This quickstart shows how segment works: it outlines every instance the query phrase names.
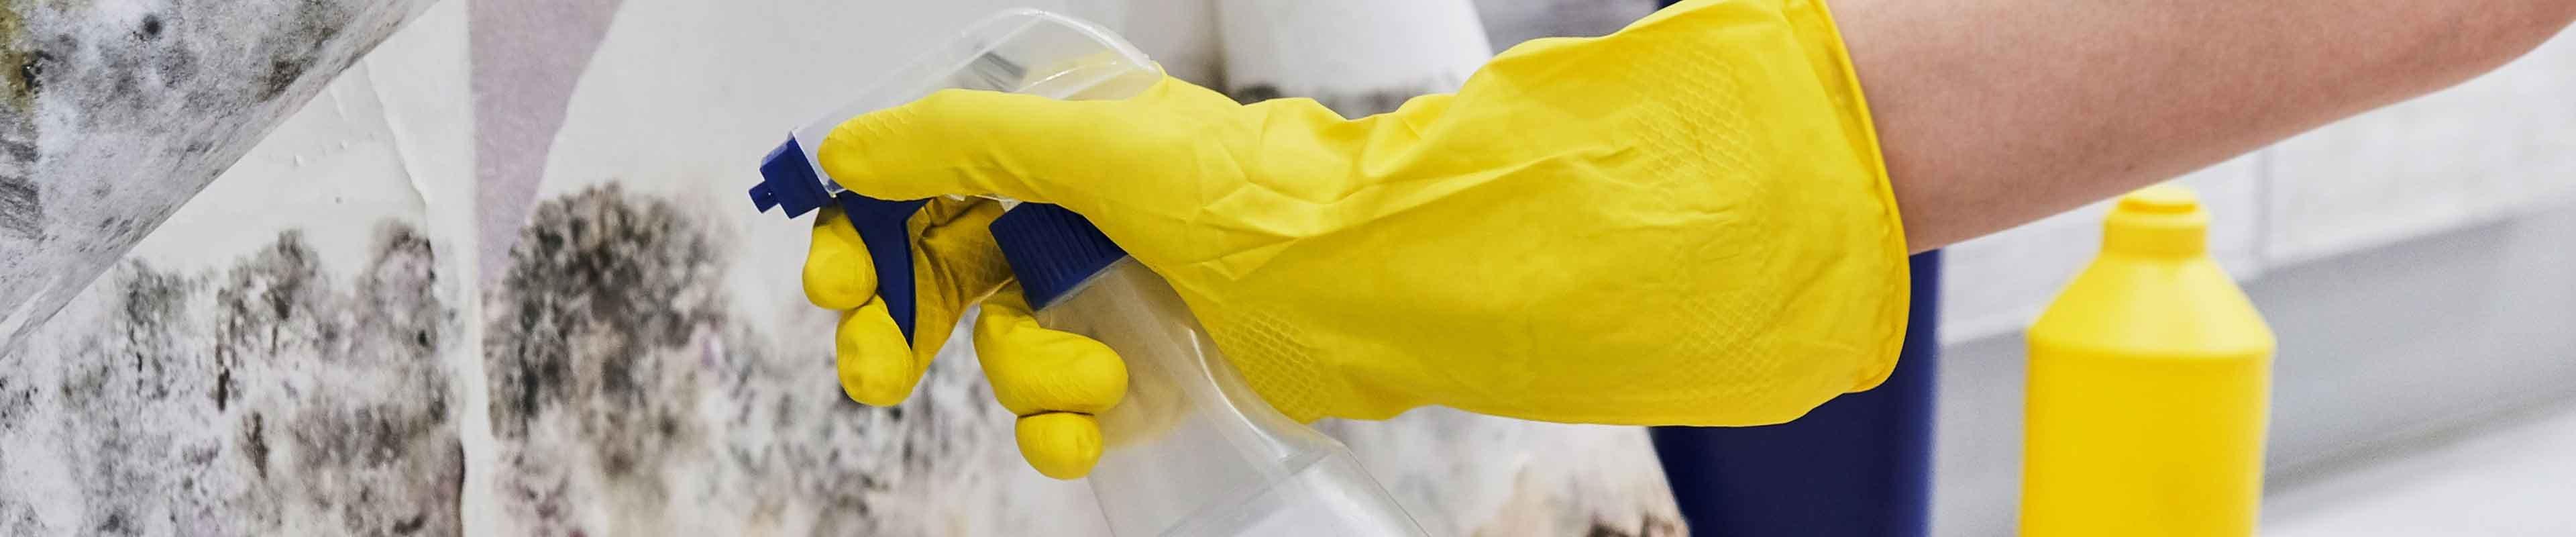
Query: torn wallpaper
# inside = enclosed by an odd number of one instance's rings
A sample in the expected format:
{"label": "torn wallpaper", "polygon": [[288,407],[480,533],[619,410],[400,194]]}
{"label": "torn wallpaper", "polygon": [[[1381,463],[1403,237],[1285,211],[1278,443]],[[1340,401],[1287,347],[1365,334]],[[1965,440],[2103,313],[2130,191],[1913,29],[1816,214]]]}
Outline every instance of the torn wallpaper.
{"label": "torn wallpaper", "polygon": [[427,11],[355,66],[320,73],[307,106],[285,107],[274,133],[244,147],[237,162],[93,281],[51,321],[33,325],[22,345],[0,355],[0,535],[457,535],[462,529],[469,439],[478,429],[472,286],[465,264],[468,182],[456,181],[471,165],[461,10],[440,6]]}
{"label": "torn wallpaper", "polygon": [[[809,0],[678,2],[450,0],[427,8],[290,118],[94,283],[1,362],[0,418],[0,534],[694,535],[699,534],[965,535],[1106,535],[1085,485],[1042,478],[1018,459],[1008,414],[994,402],[961,336],[903,406],[873,409],[846,400],[836,385],[829,352],[830,313],[805,304],[796,285],[809,223],[754,213],[743,197],[753,162],[793,125],[969,21],[1016,2],[862,3]],[[1430,532],[1446,535],[1675,535],[1683,530],[1642,429],[1522,422],[1427,408],[1384,422],[1326,422]],[[1352,116],[1386,110],[1410,95],[1453,88],[1489,51],[1497,11],[1455,2],[1363,6],[1266,17],[1228,17],[1228,10],[1288,8],[1234,0],[1072,1],[1036,4],[1120,26],[1176,72],[1242,97],[1313,96]],[[1416,55],[1366,53],[1344,35],[1428,28],[1407,38],[1447,40]],[[1637,2],[1565,2],[1524,16],[1635,9]],[[1520,21],[1519,32],[1602,33],[1624,21],[1603,27]],[[1336,75],[1352,61],[1376,61],[1367,80]]]}
{"label": "torn wallpaper", "polygon": [[289,0],[138,0],[115,2],[11,2],[0,8],[0,115],[0,349],[6,349],[55,312],[288,115],[429,1]]}

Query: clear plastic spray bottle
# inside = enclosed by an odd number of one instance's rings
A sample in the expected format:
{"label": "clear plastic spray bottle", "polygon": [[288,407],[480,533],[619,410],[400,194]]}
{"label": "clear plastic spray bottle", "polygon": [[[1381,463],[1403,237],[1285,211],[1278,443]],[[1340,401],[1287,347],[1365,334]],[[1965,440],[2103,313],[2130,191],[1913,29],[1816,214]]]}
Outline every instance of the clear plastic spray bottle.
{"label": "clear plastic spray bottle", "polygon": [[1119,353],[1129,370],[1129,389],[1122,402],[1099,416],[1106,449],[1088,479],[1114,532],[1119,535],[1279,535],[1400,536],[1423,534],[1415,523],[1338,442],[1281,414],[1260,398],[1222,356],[1172,288],[1157,275],[1130,258],[1083,218],[1053,205],[1021,204],[996,220],[991,227],[1042,326],[1095,338]]}
{"label": "clear plastic spray bottle", "polygon": [[[1099,416],[1106,449],[1087,479],[1113,532],[1122,536],[1277,535],[1422,536],[1419,527],[1338,442],[1281,414],[1257,396],[1219,353],[1167,282],[1133,260],[1080,216],[1050,204],[1018,204],[992,226],[1042,325],[1095,338],[1120,354],[1129,370],[1128,392],[1120,404]],[[849,216],[878,272],[879,295],[908,339],[916,331],[912,260],[906,222],[924,201],[873,200],[845,190],[820,168],[813,153],[833,127],[852,117],[952,88],[1013,92],[1063,99],[1114,99],[1132,96],[1162,78],[1159,70],[1131,45],[1099,27],[1061,15],[1025,9],[1004,12],[972,25],[956,43],[929,53],[850,102],[799,128],[761,164],[762,182],[748,193],[758,209],[780,208],[791,218],[833,203]]]}

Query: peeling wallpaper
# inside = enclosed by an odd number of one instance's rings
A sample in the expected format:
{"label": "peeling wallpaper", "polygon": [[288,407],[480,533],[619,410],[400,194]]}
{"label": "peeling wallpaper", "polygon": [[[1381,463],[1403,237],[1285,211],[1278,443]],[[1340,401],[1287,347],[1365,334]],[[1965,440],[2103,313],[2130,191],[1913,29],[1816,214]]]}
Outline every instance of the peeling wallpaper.
{"label": "peeling wallpaper", "polygon": [[[463,144],[471,132],[431,119],[465,109],[466,100],[439,82],[463,74],[461,41],[437,39],[460,20],[430,11],[367,60],[333,59],[329,39],[294,46],[263,72],[271,100],[311,101],[259,120],[257,106],[204,112],[250,114],[167,132],[182,142],[217,126],[276,131],[266,139],[235,132],[194,142],[209,149],[239,145],[206,172],[215,182],[117,260],[126,245],[93,238],[112,264],[73,282],[81,291],[52,321],[29,325],[21,345],[0,353],[0,466],[0,534],[197,535],[327,534],[456,535],[464,531],[468,438],[480,427],[474,414],[473,303],[451,217],[439,216],[470,184],[429,180],[471,163]],[[227,30],[206,5],[142,6],[81,4],[106,19],[131,6],[137,42]],[[304,3],[311,33],[349,35],[368,9]],[[178,91],[195,105],[220,106],[221,75],[202,73]],[[108,181],[135,188],[170,187],[171,205],[196,192],[196,184]],[[130,213],[146,230],[159,214]],[[82,90],[86,99],[116,99],[94,88]],[[163,57],[215,45],[168,48]],[[149,114],[171,113],[173,105],[155,105]],[[124,192],[131,200],[160,194]]]}
{"label": "peeling wallpaper", "polygon": [[0,8],[0,169],[0,349],[22,339],[260,139],[262,135],[429,2],[425,0],[363,2],[348,0],[138,0],[114,2],[17,1]]}

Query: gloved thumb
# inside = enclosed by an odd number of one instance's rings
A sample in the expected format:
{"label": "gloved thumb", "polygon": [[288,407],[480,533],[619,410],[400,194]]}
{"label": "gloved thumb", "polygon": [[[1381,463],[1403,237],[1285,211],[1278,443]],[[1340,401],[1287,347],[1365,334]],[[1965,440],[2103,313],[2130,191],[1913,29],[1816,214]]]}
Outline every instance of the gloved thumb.
{"label": "gloved thumb", "polygon": [[1103,189],[1153,188],[1151,172],[1184,162],[1192,148],[1189,124],[1173,101],[1205,101],[1196,97],[1212,97],[1230,108],[1234,103],[1213,92],[1167,78],[1135,98],[1104,101],[1069,101],[1022,94],[968,90],[943,90],[907,104],[857,116],[835,128],[818,148],[818,162],[846,188],[865,196],[893,200],[923,199],[936,196],[993,194],[1034,202],[1055,203],[1079,209]]}

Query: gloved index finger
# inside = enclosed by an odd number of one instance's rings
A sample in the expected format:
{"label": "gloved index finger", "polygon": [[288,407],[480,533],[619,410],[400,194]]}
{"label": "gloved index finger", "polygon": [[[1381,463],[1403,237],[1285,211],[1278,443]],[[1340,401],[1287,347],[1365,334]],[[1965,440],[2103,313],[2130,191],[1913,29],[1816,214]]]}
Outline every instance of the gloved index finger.
{"label": "gloved index finger", "polygon": [[834,128],[817,150],[817,163],[848,190],[879,199],[918,199],[947,195],[997,195],[1030,202],[1061,203],[1045,182],[1090,176],[1092,168],[1105,164],[1101,159],[1068,156],[1098,157],[1101,151],[1069,150],[1067,146],[1099,146],[1116,143],[1120,133],[1106,131],[1101,102],[1060,101],[1037,96],[973,90],[943,90],[909,103],[856,116]]}
{"label": "gloved index finger", "polygon": [[[913,338],[914,288],[907,221],[927,200],[892,201],[868,198],[848,192],[832,193],[824,181],[808,164],[800,139],[791,138],[765,156],[759,169],[763,180],[747,192],[757,209],[781,208],[789,218],[821,208],[839,207],[845,222],[857,237],[860,248],[838,250],[842,252],[859,251],[875,269],[872,286],[908,343]],[[844,286],[815,301],[827,307],[851,304],[859,294]],[[817,280],[809,257],[807,281]],[[836,259],[835,264],[849,264]],[[809,293],[809,300],[818,298]]]}

